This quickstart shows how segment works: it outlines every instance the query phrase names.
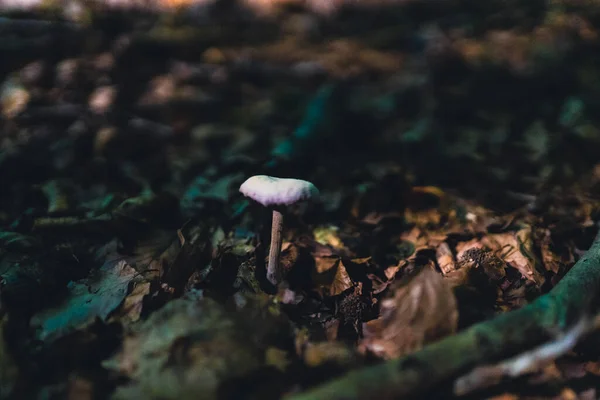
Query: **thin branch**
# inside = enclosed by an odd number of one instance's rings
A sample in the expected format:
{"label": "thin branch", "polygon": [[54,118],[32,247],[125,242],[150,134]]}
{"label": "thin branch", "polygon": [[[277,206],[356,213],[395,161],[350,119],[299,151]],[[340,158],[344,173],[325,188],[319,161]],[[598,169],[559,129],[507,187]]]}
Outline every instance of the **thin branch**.
{"label": "thin branch", "polygon": [[543,366],[571,351],[582,337],[594,329],[595,325],[588,317],[584,317],[572,328],[567,333],[562,333],[554,340],[524,353],[495,365],[489,365],[478,367],[469,373],[457,379],[454,385],[454,394],[461,396],[499,383],[505,377],[514,378],[538,370]]}

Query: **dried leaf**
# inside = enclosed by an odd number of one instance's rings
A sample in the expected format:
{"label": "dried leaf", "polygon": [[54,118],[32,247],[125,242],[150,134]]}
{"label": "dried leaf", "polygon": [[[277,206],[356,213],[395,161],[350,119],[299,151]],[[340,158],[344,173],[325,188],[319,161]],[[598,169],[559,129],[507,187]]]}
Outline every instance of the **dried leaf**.
{"label": "dried leaf", "polygon": [[402,234],[401,239],[402,240],[413,244],[414,248],[413,255],[417,253],[420,250],[428,248],[427,238],[425,234],[417,227],[415,227],[409,231]]}
{"label": "dried leaf", "polygon": [[[170,302],[125,336],[122,349],[117,355],[103,363],[104,367],[129,377],[130,382],[118,387],[113,397],[115,399],[130,399],[155,398],[184,400],[188,399],[201,400],[217,399],[221,389],[228,381],[245,375],[259,368],[270,344],[264,338],[258,339],[263,346],[257,346],[252,339],[256,333],[240,321],[248,311],[230,312],[213,300],[204,298],[198,292],[193,292],[184,297]],[[261,323],[255,325],[259,331],[269,316],[257,319],[252,313],[253,318]],[[275,358],[281,359],[281,354]]]}
{"label": "dried leaf", "polygon": [[325,293],[330,296],[335,296],[340,294],[354,285],[347,271],[340,258],[336,257],[316,257],[315,261],[316,265],[316,274],[313,274],[313,279],[321,289]]}
{"label": "dried leaf", "polygon": [[111,319],[120,321],[122,323],[131,323],[139,320],[142,312],[144,298],[150,294],[151,282],[137,282],[134,286],[131,292],[124,300],[120,308]]}
{"label": "dried leaf", "polygon": [[341,258],[333,256],[335,257],[316,257],[315,260],[315,264],[316,270],[318,274],[323,274],[327,272],[336,267],[339,263]]}
{"label": "dried leaf", "polygon": [[68,288],[68,295],[62,303],[54,307],[40,311],[32,317],[31,325],[38,328],[37,337],[41,340],[47,340],[51,341],[68,334],[76,330],[85,328],[97,318],[105,321],[109,316],[121,303],[127,294],[129,285],[136,275],[136,271],[123,260],[117,263],[108,262],[97,271],[93,272],[90,277],[83,280],[71,283]]}
{"label": "dried leaf", "polygon": [[169,271],[184,246],[181,245],[179,237],[176,232],[159,230],[154,230],[148,233],[148,237],[141,238],[135,245],[128,256],[123,256],[115,249],[109,251],[108,258],[117,260],[121,259],[125,259],[137,272],[141,274],[146,281],[165,279],[165,271]]}
{"label": "dried leaf", "polygon": [[423,268],[418,274],[407,281],[396,284],[392,289],[392,295],[381,302],[381,316],[377,319],[363,324],[364,338],[361,343],[362,350],[366,350],[386,359],[396,358],[420,348],[425,344],[452,333],[456,331],[458,319],[457,303],[453,293],[440,274],[429,268]]}
{"label": "dried leaf", "polygon": [[353,286],[353,284],[346,270],[346,269],[341,262],[338,266],[333,282],[330,288],[329,295],[334,296],[340,294]]}
{"label": "dried leaf", "polygon": [[533,243],[531,233],[531,228],[527,227],[516,232],[509,232],[505,233],[488,235],[482,239],[481,243],[485,246],[497,252],[498,256],[503,259],[506,263],[520,271],[524,278],[529,280],[535,282],[538,287],[544,282],[544,278],[536,269],[536,260],[533,251]]}

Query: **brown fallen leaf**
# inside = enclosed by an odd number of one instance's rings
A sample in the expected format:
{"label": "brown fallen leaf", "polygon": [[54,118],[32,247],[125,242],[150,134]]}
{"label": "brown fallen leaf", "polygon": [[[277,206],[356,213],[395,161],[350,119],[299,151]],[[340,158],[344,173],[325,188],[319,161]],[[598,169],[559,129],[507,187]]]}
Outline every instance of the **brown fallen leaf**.
{"label": "brown fallen leaf", "polygon": [[[117,399],[138,399],[153,398],[186,400],[197,399],[211,400],[219,398],[220,390],[231,381],[257,371],[266,362],[283,367],[285,355],[274,349],[280,334],[287,337],[280,324],[271,325],[277,318],[265,312],[263,307],[257,307],[252,298],[240,296],[241,310],[232,312],[213,300],[202,297],[201,292],[191,292],[168,303],[141,323],[131,326],[125,334],[121,350],[111,358],[103,362],[104,367],[130,379],[118,386],[112,398]],[[271,334],[275,326],[278,333]]]}
{"label": "brown fallen leaf", "polygon": [[417,253],[421,250],[429,248],[429,241],[427,236],[425,232],[416,226],[409,231],[402,234],[400,238],[403,241],[411,243],[414,247],[412,254],[409,258],[409,260],[414,258]]}
{"label": "brown fallen leaf", "polygon": [[316,270],[313,274],[313,279],[317,284],[323,294],[330,296],[335,296],[340,294],[354,285],[344,265],[339,257],[316,257],[315,260]]}
{"label": "brown fallen leaf", "polygon": [[437,226],[441,223],[443,216],[447,215],[449,210],[449,203],[448,196],[439,188],[431,186],[413,187],[408,197],[407,209],[405,211],[405,217],[408,223],[414,223],[418,226],[423,227],[431,225]]}
{"label": "brown fallen leaf", "polygon": [[134,283],[132,291],[123,301],[121,306],[109,320],[119,321],[122,323],[132,323],[139,320],[143,309],[143,301],[146,296],[150,294],[151,283],[147,281],[145,282],[140,282]]}
{"label": "brown fallen leaf", "polygon": [[524,278],[534,282],[538,287],[543,284],[544,278],[536,268],[536,259],[533,250],[533,244],[530,226],[515,232],[510,232],[488,235],[482,239],[481,243],[485,246],[497,252],[498,256],[503,259],[506,263],[520,271]]}
{"label": "brown fallen leaf", "polygon": [[362,352],[370,352],[386,359],[396,358],[420,348],[425,344],[455,332],[457,328],[458,317],[457,304],[453,292],[441,276],[431,268],[425,267],[413,277],[405,281],[397,283],[392,287],[391,295],[382,301],[380,317],[376,319],[363,324],[364,339],[361,341],[360,348]]}

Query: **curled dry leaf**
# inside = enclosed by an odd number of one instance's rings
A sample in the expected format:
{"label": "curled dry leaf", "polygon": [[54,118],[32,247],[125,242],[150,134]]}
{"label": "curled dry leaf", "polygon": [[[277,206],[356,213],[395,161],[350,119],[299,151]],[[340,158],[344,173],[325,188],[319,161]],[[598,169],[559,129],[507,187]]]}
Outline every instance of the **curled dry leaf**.
{"label": "curled dry leaf", "polygon": [[520,271],[524,278],[534,282],[538,287],[542,285],[544,281],[544,277],[536,269],[536,259],[534,255],[531,231],[531,227],[527,227],[515,232],[509,232],[489,235],[483,238],[481,242],[485,246],[495,251],[506,263]]}
{"label": "curled dry leaf", "polygon": [[396,358],[420,348],[425,344],[431,342],[456,331],[458,319],[457,303],[453,293],[440,274],[427,267],[407,281],[396,284],[392,288],[392,294],[381,302],[381,316],[377,319],[363,324],[364,338],[360,346],[361,350],[370,352],[387,359]]}
{"label": "curled dry leaf", "polygon": [[[536,258],[533,251],[533,241],[530,227],[526,227],[516,232],[508,232],[496,234],[491,234],[484,236],[481,240],[475,239],[457,244],[457,259],[460,262],[468,262],[469,260],[479,263],[490,276],[499,274],[503,276],[504,272],[502,271],[504,263],[518,270],[524,278],[535,283],[538,287],[543,284],[544,278],[536,268]],[[480,252],[474,252],[475,248],[481,250]],[[474,257],[477,253],[480,256]]]}
{"label": "curled dry leaf", "polygon": [[329,288],[329,295],[334,296],[338,295],[353,286],[353,284],[343,263],[340,261],[337,266],[333,279]]}
{"label": "curled dry leaf", "polygon": [[442,232],[429,231],[423,230],[415,226],[409,231],[402,234],[400,238],[403,242],[411,243],[414,247],[412,254],[407,260],[414,260],[415,256],[422,250],[425,250],[437,247],[447,239],[447,235]]}
{"label": "curled dry leaf", "polygon": [[315,257],[316,273],[313,274],[313,279],[321,289],[322,293],[331,296],[335,296],[340,294],[354,285],[345,267],[340,258],[336,257]]}

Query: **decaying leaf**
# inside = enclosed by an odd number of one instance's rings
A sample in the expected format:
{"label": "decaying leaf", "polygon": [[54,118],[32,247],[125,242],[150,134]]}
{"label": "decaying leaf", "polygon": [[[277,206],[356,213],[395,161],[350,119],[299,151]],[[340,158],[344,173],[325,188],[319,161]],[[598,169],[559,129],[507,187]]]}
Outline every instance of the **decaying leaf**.
{"label": "decaying leaf", "polygon": [[138,321],[143,310],[143,301],[146,296],[150,294],[151,282],[136,282],[134,285],[129,295],[125,297],[120,308],[115,313],[112,319],[117,319],[122,323],[129,323]]}
{"label": "decaying leaf", "polygon": [[136,271],[124,261],[116,262],[108,262],[84,280],[70,283],[67,296],[62,303],[39,312],[32,317],[31,325],[38,328],[37,336],[41,340],[47,340],[51,341],[68,334],[78,329],[83,329],[97,319],[106,320],[109,316],[121,303],[127,294],[129,285],[136,275]]}
{"label": "decaying leaf", "polygon": [[408,259],[412,261],[419,251],[432,248],[435,248],[442,243],[447,239],[447,235],[443,233],[438,233],[434,231],[426,231],[419,228],[415,225],[410,231],[406,232],[401,235],[401,240],[407,242],[412,243],[414,247],[412,254]]}
{"label": "decaying leaf", "polygon": [[315,257],[316,271],[313,275],[314,280],[324,293],[330,296],[337,296],[354,285],[341,259],[337,257]]}
{"label": "decaying leaf", "polygon": [[375,354],[386,359],[395,358],[418,349],[425,344],[455,332],[458,320],[458,314],[456,300],[452,291],[440,274],[431,269],[426,267],[408,281],[396,283],[392,288],[391,295],[383,300],[381,304],[381,317],[363,324],[364,338],[361,343],[361,349]]}
{"label": "decaying leaf", "polygon": [[533,244],[530,227],[526,227],[516,232],[510,232],[488,235],[482,239],[481,243],[485,246],[493,250],[498,252],[498,256],[502,258],[506,263],[520,271],[524,278],[534,282],[540,287],[545,278],[536,270],[536,259],[533,250]]}
{"label": "decaying leaf", "polygon": [[436,226],[440,224],[443,215],[448,213],[448,196],[440,189],[436,187],[413,187],[409,196],[409,201],[405,216],[408,222],[414,223],[418,226],[423,227],[428,225],[432,225]]}
{"label": "decaying leaf", "polygon": [[127,256],[120,254],[116,248],[116,244],[111,244],[112,248],[108,248],[108,259],[125,259],[128,263],[132,267],[148,281],[159,279],[165,279],[165,273],[169,271],[175,261],[185,245],[182,246],[179,236],[174,232],[170,231],[152,230],[147,237],[141,238],[135,243]]}
{"label": "decaying leaf", "polygon": [[235,314],[227,311],[215,301],[204,298],[198,292],[192,292],[184,297],[170,302],[145,321],[126,334],[121,351],[114,357],[104,362],[104,366],[131,379],[129,383],[118,387],[112,398],[116,399],[217,399],[219,392],[230,380],[241,377],[258,369],[264,356],[263,350],[250,340],[253,332],[248,332]]}

